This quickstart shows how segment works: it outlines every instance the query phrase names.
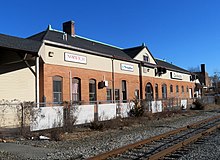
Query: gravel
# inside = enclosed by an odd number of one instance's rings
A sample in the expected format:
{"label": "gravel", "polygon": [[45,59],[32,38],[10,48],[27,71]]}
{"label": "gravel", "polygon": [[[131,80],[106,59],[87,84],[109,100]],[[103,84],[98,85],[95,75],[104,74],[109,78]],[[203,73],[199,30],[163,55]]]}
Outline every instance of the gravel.
{"label": "gravel", "polygon": [[[182,127],[201,120],[214,116],[219,115],[218,111],[212,112],[208,112],[202,111],[195,115],[188,115],[186,114],[182,116],[163,119],[159,120],[149,121],[142,124],[137,125],[130,127],[125,127],[122,129],[108,130],[101,132],[93,132],[90,136],[86,136],[82,138],[66,141],[45,141],[29,140],[17,141],[9,144],[16,145],[20,145],[21,147],[16,147],[18,152],[13,152],[8,149],[4,147],[4,143],[0,143],[0,151],[0,159],[17,159],[21,157],[23,159],[84,159],[95,155],[104,152],[138,141],[167,132],[174,129]],[[205,152],[206,153],[213,153],[213,156],[219,154],[220,144],[220,132],[216,133],[217,138],[214,138],[201,148],[202,147],[198,148],[194,153],[194,149],[188,154],[181,159],[195,159],[196,154],[199,155],[204,155],[199,158],[208,159],[210,158],[202,158],[206,156]],[[31,152],[33,153],[25,157],[21,150],[22,146],[29,146],[26,150],[27,153]],[[205,147],[210,145],[215,148],[210,150],[212,151],[208,151],[209,147],[208,146],[206,150]],[[46,152],[39,151],[39,148],[43,148]],[[206,155],[211,156],[212,154],[208,154]],[[198,152],[204,152],[204,154],[200,153]]]}
{"label": "gravel", "polygon": [[211,135],[205,137],[204,142],[201,143],[203,144],[192,144],[187,147],[194,148],[187,154],[180,158],[180,160],[189,160],[194,159],[205,160],[209,159],[210,160],[216,160],[220,159],[220,131],[219,129]]}

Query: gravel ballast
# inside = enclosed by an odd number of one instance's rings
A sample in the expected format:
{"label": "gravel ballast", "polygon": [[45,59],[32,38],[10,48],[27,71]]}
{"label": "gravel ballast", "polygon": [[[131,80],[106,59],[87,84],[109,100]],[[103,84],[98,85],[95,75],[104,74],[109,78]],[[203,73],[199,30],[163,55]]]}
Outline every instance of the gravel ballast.
{"label": "gravel ballast", "polygon": [[[125,127],[117,129],[111,130],[111,129],[103,131],[91,131],[91,134],[74,140],[58,141],[52,141],[26,140],[18,141],[9,144],[13,145],[14,144],[17,149],[16,155],[5,146],[4,147],[4,143],[0,143],[0,159],[6,159],[11,156],[11,159],[21,158],[26,159],[84,159],[98,154],[104,152],[138,141],[170,131],[174,129],[182,127],[204,119],[219,115],[218,111],[208,112],[204,111],[200,111],[195,115],[190,115],[186,114],[180,115],[176,117],[172,117],[164,119],[154,120],[149,121],[129,127]],[[31,152],[33,153],[25,157],[24,156],[19,149],[20,147],[22,148],[24,146],[32,146],[26,148],[27,153]],[[215,141],[216,143],[216,148],[211,151],[217,151],[220,147],[220,140],[216,141],[213,140],[210,145],[214,146]],[[195,150],[191,152],[181,159],[186,159],[193,156]],[[199,149],[195,152],[197,153],[200,151],[206,151],[206,149]],[[41,152],[41,149],[45,149],[45,152]],[[65,133],[68,135],[71,133]],[[220,136],[220,134],[215,134]],[[202,146],[207,146],[210,144]],[[209,156],[210,154],[206,155]]]}

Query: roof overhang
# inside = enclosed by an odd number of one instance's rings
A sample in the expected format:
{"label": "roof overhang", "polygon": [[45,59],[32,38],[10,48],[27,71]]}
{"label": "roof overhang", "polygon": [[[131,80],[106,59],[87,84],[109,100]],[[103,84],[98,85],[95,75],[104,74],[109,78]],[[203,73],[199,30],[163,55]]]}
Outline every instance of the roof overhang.
{"label": "roof overhang", "polygon": [[0,34],[0,74],[2,74],[10,72],[28,67],[31,71],[35,74],[31,67],[32,66],[36,65],[35,64],[36,57],[38,57],[38,52],[42,44],[41,42],[27,39],[10,36],[6,35]]}

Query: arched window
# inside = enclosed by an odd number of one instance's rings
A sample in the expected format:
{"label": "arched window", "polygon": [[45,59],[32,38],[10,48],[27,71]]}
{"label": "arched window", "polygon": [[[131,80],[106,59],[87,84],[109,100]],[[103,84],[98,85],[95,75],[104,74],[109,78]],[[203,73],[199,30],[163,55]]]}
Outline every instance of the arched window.
{"label": "arched window", "polygon": [[122,80],[122,98],[123,102],[126,102],[127,100],[127,85],[125,80]]}
{"label": "arched window", "polygon": [[153,100],[153,88],[151,84],[152,83],[147,83],[147,84],[145,88],[145,94],[146,100]]}
{"label": "arched window", "polygon": [[167,99],[167,86],[168,85],[164,84],[162,86],[162,97],[163,99]]}
{"label": "arched window", "polygon": [[54,76],[53,79],[53,102],[56,103],[61,103],[62,101],[62,77],[58,76]]}
{"label": "arched window", "polygon": [[170,93],[173,93],[173,85],[170,85]]}
{"label": "arched window", "polygon": [[158,99],[159,98],[158,85],[159,84],[155,84],[155,98]]}
{"label": "arched window", "polygon": [[188,94],[189,90],[188,86],[186,86],[186,87],[186,91]]}
{"label": "arched window", "polygon": [[180,87],[182,88],[182,93],[184,93],[184,86]]}
{"label": "arched window", "polygon": [[176,93],[180,92],[179,91],[179,88],[177,84],[176,86]]}
{"label": "arched window", "polygon": [[81,79],[76,77],[75,76],[72,80],[72,98],[73,102],[77,102],[81,101]]}
{"label": "arched window", "polygon": [[89,82],[89,101],[93,103],[97,100],[96,85],[96,80],[94,79],[90,79]]}

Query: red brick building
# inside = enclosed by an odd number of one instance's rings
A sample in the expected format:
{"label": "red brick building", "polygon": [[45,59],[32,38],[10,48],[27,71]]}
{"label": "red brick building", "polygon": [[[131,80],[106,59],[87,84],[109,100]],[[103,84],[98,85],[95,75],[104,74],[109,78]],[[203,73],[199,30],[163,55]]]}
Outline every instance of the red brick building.
{"label": "red brick building", "polygon": [[[192,78],[190,72],[186,70],[167,62],[154,58],[147,46],[143,45],[131,48],[124,49],[113,46],[92,40],[78,36],[75,33],[74,23],[70,21],[63,24],[63,31],[54,30],[50,26],[44,31],[30,37],[28,39],[42,44],[38,52],[39,60],[38,75],[35,81],[40,82],[35,89],[38,94],[35,95],[40,102],[57,102],[70,101],[86,103],[92,103],[95,101],[102,103],[118,101],[126,101],[135,98],[151,100],[173,98],[192,98],[195,82]],[[3,79],[7,79],[7,75],[4,75]]]}

